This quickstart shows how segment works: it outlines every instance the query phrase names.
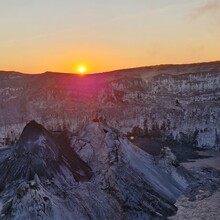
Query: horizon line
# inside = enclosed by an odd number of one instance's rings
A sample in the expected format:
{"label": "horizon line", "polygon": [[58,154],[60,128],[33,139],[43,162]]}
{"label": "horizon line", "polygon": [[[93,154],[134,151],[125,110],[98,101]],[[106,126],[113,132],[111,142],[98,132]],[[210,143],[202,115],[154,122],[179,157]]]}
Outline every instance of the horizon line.
{"label": "horizon line", "polygon": [[[173,66],[185,66],[207,64],[216,63],[220,63],[220,60],[215,60],[213,61],[196,62],[182,63],[165,63],[157,64],[142,66],[136,66],[132,67],[115,69],[111,70],[107,70],[98,72],[85,73],[82,75],[91,75],[108,73],[126,71],[138,69],[151,68],[156,67]],[[29,75],[39,75],[49,73],[65,74],[80,75],[79,73],[73,72],[66,72],[52,71],[48,70],[43,72],[34,73],[28,72],[22,72],[14,70],[0,70],[0,73],[15,73]]]}

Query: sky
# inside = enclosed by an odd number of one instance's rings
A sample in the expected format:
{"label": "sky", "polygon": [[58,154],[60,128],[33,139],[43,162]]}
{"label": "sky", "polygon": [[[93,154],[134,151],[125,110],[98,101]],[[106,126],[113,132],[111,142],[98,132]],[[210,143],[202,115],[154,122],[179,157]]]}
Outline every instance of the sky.
{"label": "sky", "polygon": [[162,64],[189,63],[220,60],[220,0],[113,0],[109,1],[104,0],[9,0],[0,0],[0,70],[17,71],[28,73],[41,73],[46,71],[69,72],[77,72],[77,67],[82,64],[86,66],[88,73],[92,73],[127,68]]}

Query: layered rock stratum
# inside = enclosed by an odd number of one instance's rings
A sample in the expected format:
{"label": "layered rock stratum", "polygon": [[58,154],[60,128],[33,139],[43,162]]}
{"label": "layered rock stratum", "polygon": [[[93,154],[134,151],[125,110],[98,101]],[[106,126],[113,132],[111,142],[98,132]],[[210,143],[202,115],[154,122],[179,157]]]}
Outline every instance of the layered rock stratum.
{"label": "layered rock stratum", "polygon": [[187,141],[189,145],[205,148],[220,148],[220,130],[219,126],[220,108],[220,62],[212,62],[210,63],[205,63],[185,65],[167,65],[130,69],[98,74],[81,76],[72,74],[65,74],[48,72],[43,74],[30,75],[13,72],[0,72],[0,107],[1,111],[0,118],[0,144],[11,143],[16,141],[21,133],[24,126],[31,120],[36,120],[51,131],[61,131],[65,129],[76,132],[83,127],[89,120],[105,122],[110,126],[126,134],[130,134],[154,137],[161,136],[166,139],[178,140],[183,143]]}

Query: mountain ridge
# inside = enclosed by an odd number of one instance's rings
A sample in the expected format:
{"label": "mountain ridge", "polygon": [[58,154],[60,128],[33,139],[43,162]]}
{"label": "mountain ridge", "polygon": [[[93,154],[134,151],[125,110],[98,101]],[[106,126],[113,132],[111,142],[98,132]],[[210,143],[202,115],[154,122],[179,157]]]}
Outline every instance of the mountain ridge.
{"label": "mountain ridge", "polygon": [[[84,75],[90,75],[105,74],[109,74],[128,71],[132,71],[144,69],[144,70],[157,69],[155,70],[167,68],[187,67],[194,67],[211,65],[215,65],[220,66],[220,60],[215,60],[217,61],[198,62],[192,63],[183,64],[185,63],[171,64],[164,64],[150,65],[137,67],[123,68],[118,69],[114,70],[104,71],[87,74]],[[40,73],[25,73],[18,71],[13,71],[15,70],[10,71],[6,70],[0,70],[0,74],[3,73],[7,73],[22,74],[27,75],[32,74],[32,75],[51,74],[57,74],[76,75],[80,75],[77,73],[72,72],[74,73],[68,72],[70,73],[51,71],[47,71]]]}

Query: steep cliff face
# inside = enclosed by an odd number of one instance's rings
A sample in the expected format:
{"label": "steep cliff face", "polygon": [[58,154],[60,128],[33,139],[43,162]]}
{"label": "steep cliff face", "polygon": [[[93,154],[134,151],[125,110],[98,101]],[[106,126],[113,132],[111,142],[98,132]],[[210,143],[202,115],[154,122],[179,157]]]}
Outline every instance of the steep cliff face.
{"label": "steep cliff face", "polygon": [[56,131],[61,131],[65,129],[76,132],[83,127],[89,120],[100,121],[104,122],[125,134],[142,135],[146,135],[152,137],[161,137],[165,139],[171,139],[194,146],[209,148],[220,148],[220,126],[218,121],[220,114],[220,62],[188,65],[174,65],[140,68],[80,77],[82,76],[54,73],[47,73],[33,76],[16,73],[0,73],[0,105],[1,109],[0,120],[0,143],[10,142],[17,139],[22,130],[23,126],[30,120],[34,119],[46,126],[49,130]]}
{"label": "steep cliff face", "polygon": [[[116,102],[114,113],[108,114],[108,110],[104,109],[106,121],[113,123],[113,126],[125,132],[130,132],[136,134],[153,136],[164,135],[183,142],[187,140],[197,146],[202,147],[214,147],[219,148],[219,139],[220,125],[218,120],[220,115],[220,72],[209,72],[177,75],[159,75],[150,79],[136,79],[129,84],[128,80],[121,80],[112,83],[112,90],[107,93],[103,92],[103,97],[99,100],[104,100],[103,104],[112,102]],[[116,121],[111,120],[112,115]]]}

